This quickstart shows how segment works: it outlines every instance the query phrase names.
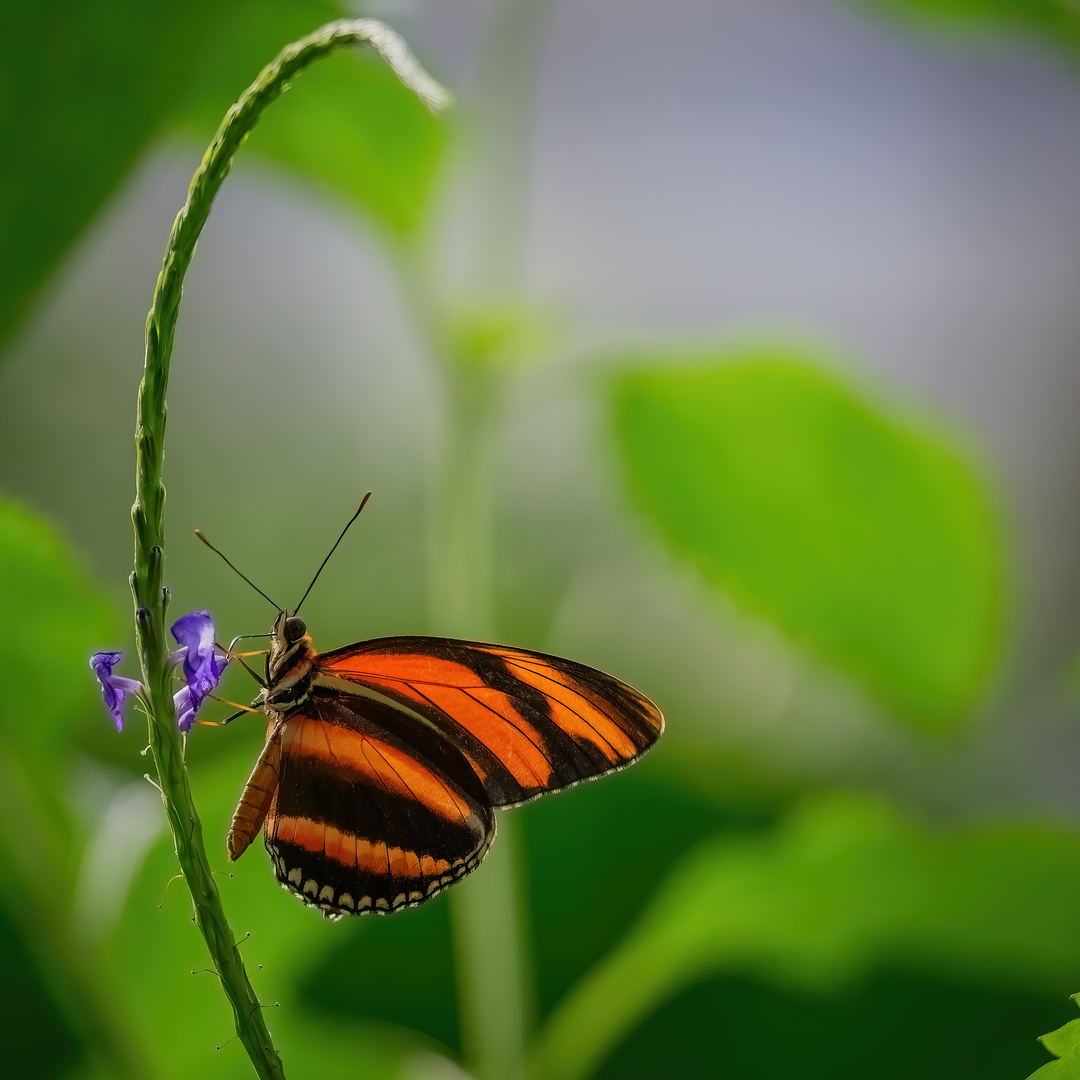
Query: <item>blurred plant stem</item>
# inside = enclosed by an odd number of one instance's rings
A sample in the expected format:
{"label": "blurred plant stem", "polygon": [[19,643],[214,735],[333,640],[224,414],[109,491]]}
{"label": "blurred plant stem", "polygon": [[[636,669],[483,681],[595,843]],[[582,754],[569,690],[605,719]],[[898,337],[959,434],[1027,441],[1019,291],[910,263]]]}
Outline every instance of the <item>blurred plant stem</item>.
{"label": "blurred plant stem", "polygon": [[[492,514],[493,446],[503,375],[484,364],[471,364],[468,358],[451,353],[442,368],[445,401],[444,440],[432,497],[429,593],[432,624],[437,630],[486,641],[496,636],[493,605]],[[500,815],[498,840],[481,871],[450,893],[462,1043],[469,1067],[483,1080],[516,1080],[521,1074],[532,1000],[520,866],[513,822]]]}
{"label": "blurred plant stem", "polygon": [[473,274],[476,285],[487,294],[517,300],[525,293],[530,155],[540,62],[554,8],[554,0],[498,0],[491,16],[481,66],[477,109],[480,125],[479,215],[476,225]]}
{"label": "blurred plant stem", "polygon": [[283,1067],[263,1018],[260,1002],[252,989],[231,928],[225,916],[203,842],[201,823],[194,804],[174,712],[170,655],[165,630],[168,594],[163,584],[165,488],[162,481],[169,364],[185,274],[219,188],[230,171],[235,154],[264,111],[310,63],[344,45],[365,44],[375,48],[400,78],[433,109],[447,105],[446,93],[420,69],[399,37],[375,20],[339,20],[284,48],[228,111],[191,182],[186,203],[173,224],[147,322],[145,367],[138,398],[136,499],[132,512],[136,540],[135,569],[130,580],[135,602],[136,634],[149,712],[149,738],[176,855],[193,900],[197,922],[234,1013],[236,1031],[260,1078],[284,1077]]}
{"label": "blurred plant stem", "polygon": [[[504,356],[472,351],[449,332],[439,302],[433,299],[420,248],[411,248],[399,262],[404,287],[440,372],[443,397],[443,431],[430,498],[429,527],[429,614],[434,631],[488,641],[498,637],[495,601],[493,515],[496,441],[503,394],[511,375]],[[524,1076],[525,1049],[534,1021],[535,1002],[522,853],[513,815],[499,815],[499,837],[481,871],[450,893],[461,1037],[466,1063],[480,1080],[517,1080]],[[477,94],[479,215],[475,221],[472,277],[483,302],[494,308],[518,302],[525,291],[526,203],[532,113],[540,54],[553,5],[550,0],[500,0],[491,15]]]}

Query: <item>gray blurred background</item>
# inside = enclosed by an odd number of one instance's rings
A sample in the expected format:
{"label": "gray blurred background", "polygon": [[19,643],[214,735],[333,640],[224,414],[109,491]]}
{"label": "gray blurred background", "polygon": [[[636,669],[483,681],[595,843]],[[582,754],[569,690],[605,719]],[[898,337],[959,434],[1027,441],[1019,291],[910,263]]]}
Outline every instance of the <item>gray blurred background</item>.
{"label": "gray blurred background", "polygon": [[[556,315],[559,359],[516,380],[499,450],[500,626],[506,636],[648,672],[654,642],[686,639],[685,670],[650,670],[654,689],[718,703],[681,737],[764,742],[796,758],[799,771],[879,772],[938,805],[1074,807],[1075,708],[1067,684],[1077,625],[1077,354],[1080,349],[1080,77],[1066,59],[1018,36],[936,35],[872,19],[851,5],[825,0],[671,0],[663,5],[582,0],[536,9],[536,99],[524,109],[521,201],[490,220],[523,230],[522,260],[492,269],[474,213],[491,196],[461,159],[437,231],[445,295],[469,299],[506,286]],[[770,629],[704,600],[613,503],[610,458],[589,383],[605,350],[624,344],[727,341],[761,333],[809,342],[870,387],[958,433],[997,495],[1011,550],[1011,643],[988,723],[976,742],[928,750],[861,718],[866,710],[792,654]],[[266,606],[184,534],[199,525],[273,596],[298,594],[361,491],[376,492],[357,534],[309,603],[322,645],[370,634],[414,632],[424,624],[423,499],[439,415],[427,357],[410,327],[378,238],[351,212],[290,177],[242,157],[214,212],[188,281],[174,358],[168,458],[170,569],[179,611],[209,604],[229,631],[261,630]],[[87,232],[49,287],[0,371],[0,485],[52,514],[122,601],[130,562],[131,432],[143,323],[163,243],[201,149],[176,139],[151,150]],[[459,95],[466,146],[475,127],[489,21],[484,3],[388,1],[372,11],[401,29],[425,63]],[[787,708],[792,678],[817,691],[824,725],[799,742],[815,693],[800,693],[798,714]]]}

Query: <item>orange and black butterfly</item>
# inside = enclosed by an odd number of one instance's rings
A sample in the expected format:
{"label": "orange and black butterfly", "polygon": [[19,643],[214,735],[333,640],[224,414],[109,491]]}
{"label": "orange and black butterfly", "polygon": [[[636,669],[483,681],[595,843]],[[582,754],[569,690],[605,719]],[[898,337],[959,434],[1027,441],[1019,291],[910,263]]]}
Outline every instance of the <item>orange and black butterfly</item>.
{"label": "orange and black butterfly", "polygon": [[230,860],[238,859],[262,830],[280,884],[331,917],[366,912],[386,913],[423,903],[479,866],[496,835],[495,811],[622,769],[637,760],[663,734],[664,718],[654,704],[627,684],[590,667],[530,650],[434,637],[391,637],[361,642],[321,654],[315,650],[303,619],[280,608],[272,632],[263,688],[252,704],[269,715],[268,738],[235,810],[227,841]]}

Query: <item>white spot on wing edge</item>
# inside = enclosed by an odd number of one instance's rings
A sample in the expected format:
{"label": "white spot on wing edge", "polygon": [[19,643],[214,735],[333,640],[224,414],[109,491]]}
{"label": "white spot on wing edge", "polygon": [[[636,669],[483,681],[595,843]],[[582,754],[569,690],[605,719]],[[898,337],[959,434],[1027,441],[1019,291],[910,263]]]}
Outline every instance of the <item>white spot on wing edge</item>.
{"label": "white spot on wing edge", "polygon": [[318,891],[318,886],[314,879],[309,879],[304,883],[302,891],[305,893],[309,893],[314,897]]}
{"label": "white spot on wing edge", "polygon": [[287,879],[298,887],[300,886],[302,877],[302,872],[299,868],[295,868],[287,874]]}
{"label": "white spot on wing edge", "polygon": [[321,890],[318,895],[318,899],[321,901],[330,901],[332,904],[334,897],[334,888],[326,884]]}

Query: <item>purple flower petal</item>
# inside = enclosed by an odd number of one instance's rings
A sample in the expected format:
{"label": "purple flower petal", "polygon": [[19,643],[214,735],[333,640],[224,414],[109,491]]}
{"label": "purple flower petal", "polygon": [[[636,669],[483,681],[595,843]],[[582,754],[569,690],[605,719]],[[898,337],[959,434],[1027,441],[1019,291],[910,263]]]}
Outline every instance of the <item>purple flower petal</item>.
{"label": "purple flower petal", "polygon": [[228,655],[215,650],[215,632],[212,620],[206,611],[197,611],[183,617],[173,624],[171,632],[180,646],[173,658],[182,662],[186,685],[174,696],[178,725],[184,733],[190,728],[196,712],[205,698],[218,684],[221,675],[229,661]]}
{"label": "purple flower petal", "polygon": [[90,665],[100,682],[103,696],[106,706],[113,718],[118,732],[122,730],[123,722],[123,706],[125,698],[128,694],[138,695],[142,693],[142,684],[136,680],[113,675],[111,670],[122,660],[123,652],[95,652],[90,659]]}
{"label": "purple flower petal", "polygon": [[177,725],[180,731],[184,733],[188,732],[194,720],[196,709],[192,702],[192,695],[189,687],[185,684],[174,696],[174,704]]}
{"label": "purple flower petal", "polygon": [[190,686],[209,678],[214,649],[215,632],[212,620],[206,611],[195,611],[176,621],[171,628],[171,632],[181,648],[176,655],[182,660],[185,679]]}

